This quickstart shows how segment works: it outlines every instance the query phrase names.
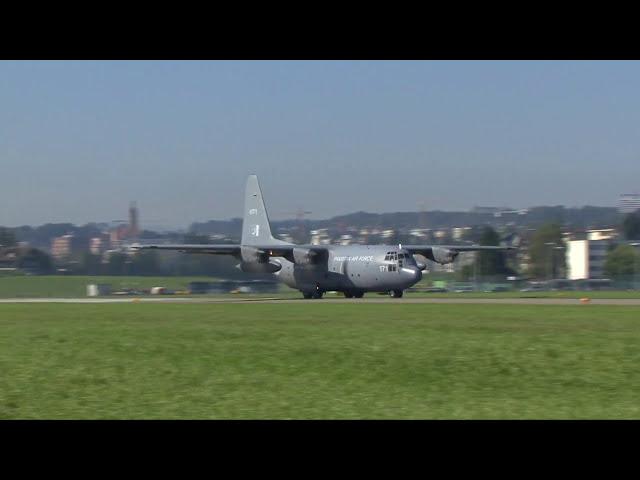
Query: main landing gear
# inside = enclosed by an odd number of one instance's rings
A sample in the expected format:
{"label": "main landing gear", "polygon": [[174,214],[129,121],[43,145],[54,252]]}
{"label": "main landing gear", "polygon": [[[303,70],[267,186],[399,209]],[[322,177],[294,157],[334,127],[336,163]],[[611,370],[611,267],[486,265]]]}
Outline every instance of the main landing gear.
{"label": "main landing gear", "polygon": [[360,292],[346,291],[343,293],[346,299],[347,298],[361,298],[364,296],[364,292]]}
{"label": "main landing gear", "polygon": [[402,298],[403,294],[403,290],[393,290],[389,292],[389,295],[393,298]]}

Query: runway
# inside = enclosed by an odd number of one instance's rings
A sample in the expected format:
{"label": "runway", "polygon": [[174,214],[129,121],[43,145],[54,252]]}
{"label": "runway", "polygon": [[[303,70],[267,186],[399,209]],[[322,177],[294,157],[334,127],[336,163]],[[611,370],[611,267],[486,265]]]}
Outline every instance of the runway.
{"label": "runway", "polygon": [[35,304],[50,303],[83,304],[130,303],[163,303],[186,304],[300,304],[308,305],[337,304],[385,304],[392,305],[415,304],[481,304],[530,305],[609,305],[640,306],[640,299],[591,299],[586,303],[578,299],[556,298],[427,298],[423,297],[415,298],[407,297],[396,299],[381,296],[358,299],[336,298],[326,298],[319,300],[306,300],[301,298],[281,297],[245,297],[241,298],[219,297],[160,297],[131,297],[65,298],[30,298],[0,299],[0,304],[23,303]]}

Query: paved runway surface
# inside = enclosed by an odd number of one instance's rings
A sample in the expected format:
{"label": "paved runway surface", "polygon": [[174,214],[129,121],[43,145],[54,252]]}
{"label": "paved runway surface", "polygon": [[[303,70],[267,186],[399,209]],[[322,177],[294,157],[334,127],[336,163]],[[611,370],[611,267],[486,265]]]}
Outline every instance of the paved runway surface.
{"label": "paved runway surface", "polygon": [[[188,297],[132,297],[66,298],[34,298],[0,299],[0,303],[66,303],[89,304],[112,303],[179,303],[202,304],[231,303],[288,304],[307,304],[311,305],[322,304],[424,304],[505,304],[528,305],[579,305],[584,303],[577,299],[529,298],[481,298],[477,299],[469,298],[445,298],[405,297],[401,299],[394,299],[380,296],[360,299],[332,298],[326,298],[319,300],[305,300],[301,298],[253,297],[234,298],[224,297],[204,297],[200,298]],[[586,304],[640,306],[640,299],[592,299]]]}

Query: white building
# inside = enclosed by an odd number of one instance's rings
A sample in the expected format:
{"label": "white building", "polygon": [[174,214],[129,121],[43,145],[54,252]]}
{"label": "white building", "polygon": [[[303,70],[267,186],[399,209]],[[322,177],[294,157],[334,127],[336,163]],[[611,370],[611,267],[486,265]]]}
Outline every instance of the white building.
{"label": "white building", "polygon": [[51,249],[51,254],[54,259],[58,260],[63,259],[69,257],[72,251],[74,237],[72,234],[69,234],[58,237],[56,237],[52,240]]}
{"label": "white building", "polygon": [[100,255],[107,250],[108,246],[106,239],[101,237],[94,237],[90,239],[89,246],[89,250],[91,254],[96,255]]}
{"label": "white building", "polygon": [[618,211],[621,213],[631,213],[639,209],[640,209],[640,194],[636,193],[631,194],[621,194],[619,198],[618,205]]}
{"label": "white building", "polygon": [[615,239],[618,235],[616,229],[594,229],[586,231],[588,240],[611,240]]}
{"label": "white building", "polygon": [[610,242],[609,240],[571,240],[566,243],[566,256],[567,278],[571,280],[577,280],[595,278],[605,278],[604,265]]}
{"label": "white building", "polygon": [[352,242],[352,236],[348,234],[343,234],[345,235],[341,235],[338,242],[339,245],[350,245]]}
{"label": "white building", "polygon": [[470,227],[453,227],[452,230],[452,238],[457,241],[460,241],[466,233],[473,229]]}
{"label": "white building", "polygon": [[311,239],[311,244],[316,245],[327,245],[331,243],[331,239],[328,233],[328,229],[319,229],[310,231]]}

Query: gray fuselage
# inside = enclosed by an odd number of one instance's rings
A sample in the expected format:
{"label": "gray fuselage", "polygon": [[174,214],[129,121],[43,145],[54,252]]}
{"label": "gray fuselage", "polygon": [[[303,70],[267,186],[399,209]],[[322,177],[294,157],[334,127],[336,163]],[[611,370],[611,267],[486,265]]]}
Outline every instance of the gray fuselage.
{"label": "gray fuselage", "polygon": [[377,292],[386,292],[394,290],[403,290],[410,287],[422,279],[422,272],[411,254],[397,246],[379,245],[359,245],[355,246],[327,246],[328,256],[327,261],[318,264],[298,265],[282,257],[272,259],[282,265],[282,269],[274,274],[281,281],[290,287],[302,291],[327,291],[360,292],[372,291]]}

